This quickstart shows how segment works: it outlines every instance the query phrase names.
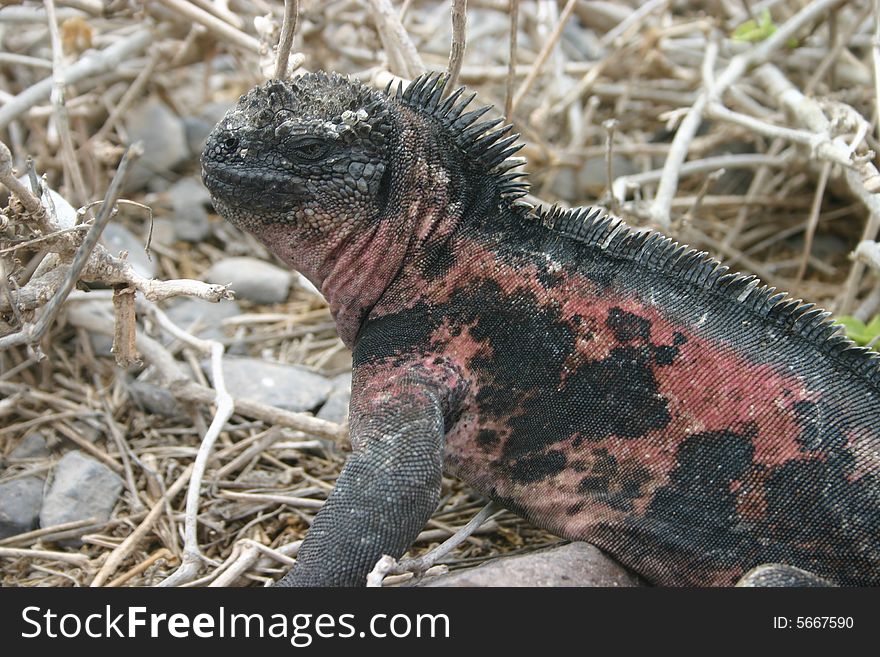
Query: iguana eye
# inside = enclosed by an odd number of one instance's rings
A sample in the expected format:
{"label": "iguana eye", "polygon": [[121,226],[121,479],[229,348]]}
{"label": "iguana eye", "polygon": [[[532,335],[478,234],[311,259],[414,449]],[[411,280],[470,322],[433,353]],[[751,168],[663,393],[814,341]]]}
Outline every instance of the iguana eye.
{"label": "iguana eye", "polygon": [[329,146],[323,142],[317,141],[308,141],[289,145],[286,150],[294,158],[306,161],[314,161],[319,159],[327,153]]}

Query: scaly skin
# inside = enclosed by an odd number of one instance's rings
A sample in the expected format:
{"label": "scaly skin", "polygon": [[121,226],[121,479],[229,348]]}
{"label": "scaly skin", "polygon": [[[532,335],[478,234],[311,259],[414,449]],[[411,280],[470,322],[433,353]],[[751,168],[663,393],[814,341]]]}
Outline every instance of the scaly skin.
{"label": "scaly skin", "polygon": [[666,585],[729,585],[761,563],[788,564],[754,581],[803,583],[803,571],[842,585],[880,585],[880,375],[876,359],[837,336],[825,312],[802,306],[656,234],[636,234],[593,211],[536,211],[515,202],[523,188],[504,173],[516,148],[463,111],[462,102],[441,102],[442,83],[436,76],[415,81],[405,95],[384,95],[337,76],[314,74],[284,84],[273,80],[249,92],[212,133],[203,156],[203,175],[220,214],[253,234],[318,286],[329,301],[341,336],[354,353],[350,459],[282,585],[360,585],[382,553],[400,557],[435,509],[443,469],[554,534],[595,543],[650,581]]}

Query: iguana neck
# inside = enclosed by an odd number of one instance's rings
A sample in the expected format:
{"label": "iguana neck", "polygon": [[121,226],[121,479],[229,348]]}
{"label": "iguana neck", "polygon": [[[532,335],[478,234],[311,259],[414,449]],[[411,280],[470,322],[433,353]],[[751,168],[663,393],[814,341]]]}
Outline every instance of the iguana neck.
{"label": "iguana neck", "polygon": [[335,248],[328,250],[322,260],[301,271],[317,286],[328,301],[340,337],[347,346],[353,347],[358,334],[370,311],[402,271],[431,258],[436,249],[446,243],[462,223],[469,208],[467,200],[472,194],[465,190],[465,177],[440,155],[443,149],[423,123],[424,119],[414,116],[402,107],[404,115],[395,143],[395,157],[387,163],[389,180],[387,200],[375,219],[361,224],[356,235],[353,231],[338,240]]}

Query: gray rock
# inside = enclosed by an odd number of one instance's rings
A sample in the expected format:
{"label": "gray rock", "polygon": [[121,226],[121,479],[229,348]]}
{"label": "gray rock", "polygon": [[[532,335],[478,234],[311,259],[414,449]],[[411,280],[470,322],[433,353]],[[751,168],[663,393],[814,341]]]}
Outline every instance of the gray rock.
{"label": "gray rock", "polygon": [[351,394],[352,376],[351,371],[334,376],[331,380],[333,388],[327,400],[318,412],[317,417],[333,422],[342,423],[348,420],[348,413]]}
{"label": "gray rock", "polygon": [[174,226],[177,239],[189,242],[201,242],[211,234],[211,227],[205,205],[210,203],[210,195],[204,185],[191,178],[183,178],[173,185],[168,191],[174,214]]}
{"label": "gray rock", "polygon": [[113,343],[113,337],[102,333],[89,333],[89,341],[94,354],[101,357],[113,357],[112,349]]}
{"label": "gray rock", "polygon": [[128,387],[133,400],[148,412],[170,418],[182,418],[187,416],[186,409],[174,396],[169,390],[144,381],[132,381]]}
{"label": "gray rock", "polygon": [[[65,454],[56,465],[52,482],[43,502],[40,514],[40,526],[45,527],[94,517],[102,522],[109,518],[123,485],[122,480],[107,466],[77,450],[73,450]],[[71,543],[77,545],[78,540]]]}
{"label": "gray rock", "polygon": [[[242,309],[236,301],[228,301],[212,302],[200,299],[187,298],[178,300],[171,304],[166,313],[171,320],[179,327],[193,332],[196,336],[205,339],[220,340],[226,337],[221,325],[222,320],[239,315]],[[165,341],[170,341],[170,337],[164,337]]]}
{"label": "gray rock", "polygon": [[330,394],[326,401],[317,413],[318,418],[338,423],[343,423],[348,419],[348,415],[350,399],[350,390],[346,389],[336,388]]}
{"label": "gray rock", "polygon": [[[258,401],[292,411],[299,412],[311,410],[326,401],[334,386],[328,379],[299,366],[269,362],[253,358],[237,357],[226,357],[223,362],[223,369],[226,385],[230,392],[234,396]],[[207,362],[203,365],[206,372],[210,377],[210,366]]]}
{"label": "gray rock", "polygon": [[46,439],[43,434],[36,432],[24,437],[13,450],[10,454],[10,458],[15,459],[40,458],[47,458],[50,453],[48,448]]}
{"label": "gray rock", "polygon": [[250,257],[235,257],[221,260],[217,262],[205,272],[204,279],[211,283],[230,284],[237,297],[247,299],[256,303],[265,304],[279,303],[287,299],[291,277],[289,272],[269,263]]}
{"label": "gray rock", "polygon": [[156,266],[155,261],[151,261],[144,250],[144,241],[136,236],[123,226],[115,223],[109,223],[102,233],[102,241],[111,253],[115,255],[120,251],[124,250],[128,252],[128,261],[137,273],[148,278],[154,277],[156,273]]}
{"label": "gray rock", "polygon": [[[50,201],[43,196],[40,196],[41,205],[50,211],[54,211],[55,218],[59,227],[65,229],[73,227],[77,222],[78,217],[74,208],[68,201],[52,188],[48,188]],[[18,178],[19,182],[23,184],[28,190],[32,191],[29,174],[25,174]]]}
{"label": "gray rock", "polygon": [[422,585],[436,587],[492,587],[496,586],[539,587],[630,587],[643,585],[640,579],[592,545],[581,541],[524,555],[498,558],[477,567],[453,572],[439,577],[426,579]]}
{"label": "gray rock", "polygon": [[81,421],[83,420],[73,420],[70,425],[76,432],[79,437],[91,443],[95,443],[103,434],[103,432],[98,424],[93,420]]}
{"label": "gray rock", "polygon": [[222,119],[228,109],[233,106],[235,102],[225,102],[220,101],[209,103],[204,106],[197,116],[183,117],[183,124],[190,153],[195,156],[201,153],[204,148],[207,137],[216,124]]}
{"label": "gray rock", "polygon": [[[167,246],[173,246],[177,239],[174,220],[163,218],[158,218],[153,220],[152,230],[151,243]],[[150,226],[145,226],[144,241],[145,243],[150,230]]]}
{"label": "gray rock", "polygon": [[[814,237],[811,247],[811,255],[816,258],[830,264],[836,260],[841,261],[848,255],[851,249],[847,241],[835,234],[823,233],[817,233]],[[799,255],[803,252],[805,244],[805,238],[803,233],[799,233],[786,240],[786,243],[792,251]]]}
{"label": "gray rock", "polygon": [[38,477],[30,476],[16,479],[0,484],[0,538],[4,538],[32,530],[36,528],[43,497],[44,480]]}
{"label": "gray rock", "polygon": [[134,106],[126,115],[125,123],[130,142],[142,141],[144,148],[144,152],[141,158],[132,164],[124,189],[130,191],[141,189],[156,177],[164,177],[179,164],[190,156],[183,123],[166,105],[157,98],[150,98],[145,102]]}
{"label": "gray rock", "polygon": [[[581,189],[593,194],[597,194],[605,189],[607,185],[607,166],[605,156],[587,158],[578,173],[578,183]],[[612,163],[612,174],[613,178],[632,175],[639,170],[628,156],[613,154],[611,159]]]}
{"label": "gray rock", "polygon": [[214,126],[210,122],[203,118],[198,116],[187,116],[182,118],[182,122],[188,149],[191,154],[200,153],[203,149],[206,143],[207,138]]}
{"label": "gray rock", "polygon": [[[607,169],[604,156],[587,158],[579,169],[561,168],[556,174],[551,189],[554,195],[574,204],[585,204],[588,199],[594,199],[600,196],[605,190],[607,186]],[[630,158],[620,155],[612,155],[613,170],[611,175],[615,178],[635,173],[637,170]]]}

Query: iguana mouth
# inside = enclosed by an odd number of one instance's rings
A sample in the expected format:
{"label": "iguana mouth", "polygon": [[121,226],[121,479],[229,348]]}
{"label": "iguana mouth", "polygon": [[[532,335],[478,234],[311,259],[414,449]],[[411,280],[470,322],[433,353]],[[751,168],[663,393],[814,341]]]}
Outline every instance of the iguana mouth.
{"label": "iguana mouth", "polygon": [[202,179],[214,199],[223,202],[237,204],[245,203],[251,207],[283,211],[299,204],[310,196],[301,178],[286,173],[269,171],[251,166],[239,166],[226,162],[202,160]]}

